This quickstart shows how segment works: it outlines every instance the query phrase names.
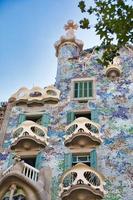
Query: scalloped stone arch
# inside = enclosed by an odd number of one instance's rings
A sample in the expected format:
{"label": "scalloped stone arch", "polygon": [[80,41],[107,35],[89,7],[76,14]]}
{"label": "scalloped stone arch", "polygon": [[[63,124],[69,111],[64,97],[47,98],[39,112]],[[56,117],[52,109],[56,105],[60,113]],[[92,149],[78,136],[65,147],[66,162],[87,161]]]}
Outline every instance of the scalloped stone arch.
{"label": "scalloped stone arch", "polygon": [[7,191],[9,187],[13,184],[14,184],[23,189],[24,193],[26,194],[27,200],[31,200],[29,199],[36,200],[45,200],[42,197],[38,187],[36,186],[34,185],[36,184],[31,183],[30,179],[28,182],[24,177],[22,177],[16,173],[12,173],[11,175],[11,173],[7,175],[1,179],[0,184],[0,199],[2,199],[2,198]]}

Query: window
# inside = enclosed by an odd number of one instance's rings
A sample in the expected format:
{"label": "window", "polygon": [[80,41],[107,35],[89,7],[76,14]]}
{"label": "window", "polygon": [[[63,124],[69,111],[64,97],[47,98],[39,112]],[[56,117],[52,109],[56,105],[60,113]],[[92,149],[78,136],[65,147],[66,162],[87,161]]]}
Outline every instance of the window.
{"label": "window", "polygon": [[26,115],[26,120],[30,120],[38,124],[41,124],[42,115]]}
{"label": "window", "polygon": [[30,120],[36,123],[45,127],[49,127],[48,126],[50,123],[50,117],[49,113],[45,113],[39,114],[41,113],[36,114],[22,113],[19,115],[18,121],[18,125],[19,125],[25,121],[28,120]]}
{"label": "window", "polygon": [[78,163],[83,163],[93,168],[96,168],[97,166],[97,158],[96,151],[94,148],[91,152],[82,154],[80,152],[79,154],[73,153],[68,153],[64,155],[64,171],[68,170],[69,169],[73,166],[77,164]]}
{"label": "window", "polygon": [[75,120],[76,119],[80,117],[84,117],[91,120],[92,117],[91,112],[87,111],[72,112],[70,112],[72,111],[68,112],[67,113],[67,124],[69,124]]}
{"label": "window", "polygon": [[69,124],[75,120],[76,118],[80,117],[84,117],[89,119],[93,121],[94,122],[99,123],[99,111],[97,109],[93,109],[90,111],[77,111],[79,112],[75,111],[68,111],[67,114],[67,124]]}
{"label": "window", "polygon": [[73,166],[80,162],[81,163],[83,163],[89,166],[91,166],[91,163],[90,154],[86,155],[72,155],[72,164]]}
{"label": "window", "polygon": [[78,163],[83,163],[91,167],[96,168],[97,166],[97,159],[96,150],[95,149],[93,150],[89,153],[87,154],[88,153],[84,154],[72,154],[72,165],[76,165]]}
{"label": "window", "polygon": [[36,157],[26,157],[21,159],[23,160],[23,161],[31,166],[35,168],[36,162]]}
{"label": "window", "polygon": [[43,95],[39,92],[37,91],[36,91],[33,92],[28,95],[31,97],[39,97]]}
{"label": "window", "polygon": [[84,117],[91,120],[91,112],[75,112],[75,119],[79,118],[80,117]]}
{"label": "window", "polygon": [[79,50],[76,45],[73,44],[72,46],[72,43],[66,43],[64,46],[64,43],[62,47],[61,45],[61,48],[59,50],[59,55],[60,59],[61,57],[70,58],[77,57],[79,54]]}
{"label": "window", "polygon": [[94,96],[94,86],[95,88],[94,83],[94,79],[77,79],[73,80],[73,98],[76,99],[83,99],[94,98],[95,94]]}
{"label": "window", "polygon": [[47,95],[57,96],[57,93],[53,90],[47,90]]}
{"label": "window", "polygon": [[2,199],[3,200],[10,200],[8,199],[17,200],[26,200],[26,198],[27,200],[26,195],[23,189],[19,187],[14,184],[12,184],[8,190],[6,192]]}

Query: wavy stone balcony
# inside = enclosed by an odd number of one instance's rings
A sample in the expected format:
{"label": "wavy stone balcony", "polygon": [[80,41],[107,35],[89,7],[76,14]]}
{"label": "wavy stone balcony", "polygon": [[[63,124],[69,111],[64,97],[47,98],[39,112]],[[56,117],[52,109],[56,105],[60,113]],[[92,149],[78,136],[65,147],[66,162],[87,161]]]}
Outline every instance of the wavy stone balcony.
{"label": "wavy stone balcony", "polygon": [[88,147],[86,146],[93,147],[99,145],[103,142],[102,141],[99,134],[101,132],[99,131],[100,127],[99,124],[97,124],[88,119],[83,117],[80,117],[76,119],[70,124],[66,127],[66,134],[67,136],[65,138],[65,146],[72,148],[77,147]]}
{"label": "wavy stone balcony", "polygon": [[61,188],[60,195],[61,199],[64,200],[68,200],[66,199],[73,200],[95,200],[93,199],[99,200],[103,198],[105,193],[104,188],[105,181],[104,183],[104,177],[95,170],[86,165],[82,163],[79,163],[73,167],[69,170],[64,173],[61,179],[60,190]]}
{"label": "wavy stone balcony", "polygon": [[17,150],[18,148],[18,151],[21,150],[21,149],[26,151],[29,150],[37,148],[43,148],[48,145],[47,138],[48,140],[47,132],[47,128],[44,127],[32,121],[28,120],[26,121],[25,121],[19,126],[14,130],[13,131],[13,137],[11,147],[12,150]]}
{"label": "wavy stone balcony", "polygon": [[17,105],[18,104],[26,104],[30,106],[31,105],[35,104],[39,104],[43,105],[45,103],[57,103],[59,101],[60,97],[60,91],[52,85],[45,88],[35,87],[34,87],[31,89],[30,89],[23,87],[19,89],[16,93],[11,96],[11,98],[14,98]]}
{"label": "wavy stone balcony", "polygon": [[[46,200],[50,199],[50,184],[51,174],[51,170],[47,168],[42,168],[40,171],[20,160],[19,157],[17,157],[13,160],[15,161],[9,168],[2,172],[0,172],[0,199],[5,199],[5,196],[7,196],[7,192],[12,185],[18,186],[24,191],[25,191],[26,196],[25,199],[30,199],[32,195],[32,200],[44,200],[44,197],[47,197],[45,198]],[[7,199],[14,199],[13,197],[13,193],[9,192],[9,195]]]}

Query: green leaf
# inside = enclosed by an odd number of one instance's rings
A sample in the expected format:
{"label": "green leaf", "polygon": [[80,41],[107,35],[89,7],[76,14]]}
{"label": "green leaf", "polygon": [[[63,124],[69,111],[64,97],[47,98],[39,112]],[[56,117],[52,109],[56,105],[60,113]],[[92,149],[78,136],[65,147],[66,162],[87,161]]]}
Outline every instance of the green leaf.
{"label": "green leaf", "polygon": [[81,12],[86,12],[85,8],[86,8],[85,2],[84,1],[80,1],[78,6],[81,10]]}
{"label": "green leaf", "polygon": [[[86,12],[88,13],[88,17],[84,16],[86,17],[80,21],[80,27],[83,29],[88,29],[90,28],[91,20],[90,15],[93,14],[95,18],[96,18],[95,23],[93,26],[97,35],[100,37],[101,41],[101,45],[104,45],[104,49],[106,50],[103,54],[102,58],[100,62],[107,66],[110,61],[112,62],[113,58],[118,55],[118,53],[119,49],[129,43],[133,42],[133,23],[132,18],[133,8],[129,3],[128,5],[128,1],[120,0],[94,0],[94,6],[93,4],[87,8],[87,5],[84,0],[79,2],[79,6],[81,10],[81,12]],[[112,44],[115,38],[116,45]],[[94,20],[91,22],[94,23]]]}
{"label": "green leaf", "polygon": [[82,19],[84,20],[80,20],[80,27],[83,29],[89,29],[90,28],[89,25],[89,20],[86,18]]}

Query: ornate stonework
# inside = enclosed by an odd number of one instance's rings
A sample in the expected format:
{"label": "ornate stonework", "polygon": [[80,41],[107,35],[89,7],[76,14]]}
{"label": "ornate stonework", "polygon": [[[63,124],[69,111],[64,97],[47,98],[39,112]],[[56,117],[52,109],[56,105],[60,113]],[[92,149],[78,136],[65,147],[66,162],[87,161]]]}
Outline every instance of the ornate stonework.
{"label": "ornate stonework", "polygon": [[[66,199],[75,200],[75,196],[78,200],[82,199],[84,200],[87,199],[92,199],[90,200],[97,199],[102,199],[105,193],[103,186],[105,185],[104,178],[104,177],[95,170],[91,168],[84,164],[79,163],[69,170],[64,173],[61,180],[61,186],[60,184],[61,191],[60,193],[62,200],[68,200]],[[68,180],[70,179],[71,180],[68,185]]]}
{"label": "ornate stonework", "polygon": [[95,123],[88,119],[86,118],[80,117],[76,119],[70,124],[66,127],[65,145],[70,147],[72,148],[77,147],[82,148],[87,146],[92,147],[94,147],[101,144],[102,142],[101,138],[100,137],[100,125]]}
{"label": "ornate stonework", "polygon": [[34,121],[27,121],[29,120],[25,121],[19,126],[15,129],[13,131],[13,137],[11,145],[11,150],[15,150],[15,152],[24,157],[25,156],[36,156],[39,151],[47,146],[48,144],[47,128],[44,127],[33,122]]}
{"label": "ornate stonework", "polygon": [[121,73],[121,69],[120,60],[117,56],[115,59],[114,57],[113,64],[109,63],[111,64],[106,68],[106,76],[110,78],[112,80],[116,80],[119,76],[120,78]]}
{"label": "ornate stonework", "polygon": [[25,197],[26,200],[33,198],[31,199],[36,200],[44,200],[44,196],[46,200],[50,200],[50,182],[51,172],[50,168],[44,168],[40,170],[40,171],[27,164],[19,159],[15,159],[13,164],[6,170],[0,173],[0,199],[4,199],[4,196],[8,194],[7,193],[6,191],[9,190],[8,197],[6,197],[11,199],[9,200],[13,200],[14,199],[13,197],[18,186],[20,188],[24,191]]}
{"label": "ornate stonework", "polygon": [[83,42],[80,40],[76,39],[75,34],[75,30],[79,29],[78,28],[78,25],[76,23],[75,24],[73,20],[69,20],[65,26],[64,27],[65,31],[66,29],[66,34],[65,36],[61,36],[60,40],[57,41],[54,46],[55,46],[56,52],[56,56],[58,57],[59,50],[63,45],[71,43],[69,44],[74,45],[72,44],[76,45],[79,49],[79,51],[82,51],[83,47]]}
{"label": "ornate stonework", "polygon": [[43,89],[44,88],[38,87],[37,86],[32,88],[31,90],[27,88],[23,87],[19,89],[16,93],[12,95],[10,99],[15,99],[16,104],[23,103],[25,103],[29,105],[34,103],[38,103],[42,104],[46,103],[50,101],[50,102],[54,102],[57,103],[59,101],[60,97],[60,91],[57,89],[52,85],[50,86],[49,86]]}

